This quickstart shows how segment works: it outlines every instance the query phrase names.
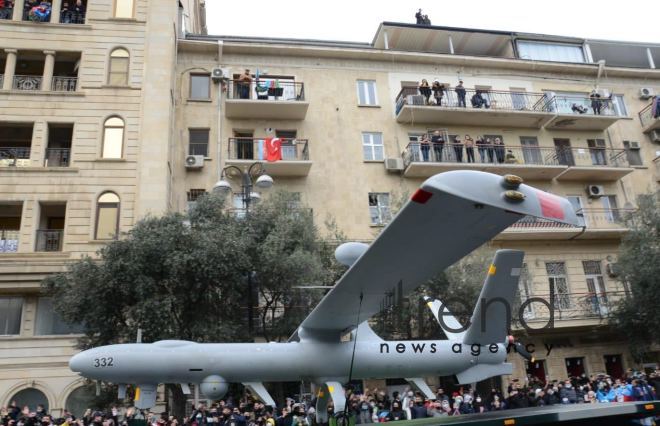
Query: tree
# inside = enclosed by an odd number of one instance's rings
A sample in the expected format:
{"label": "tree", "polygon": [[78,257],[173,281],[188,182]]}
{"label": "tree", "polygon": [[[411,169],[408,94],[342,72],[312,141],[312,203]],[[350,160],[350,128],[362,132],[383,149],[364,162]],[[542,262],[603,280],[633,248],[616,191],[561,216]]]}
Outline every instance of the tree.
{"label": "tree", "polygon": [[632,355],[637,361],[641,361],[651,345],[660,343],[660,336],[655,328],[660,321],[660,311],[657,306],[660,296],[660,192],[653,194],[642,195],[638,199],[638,210],[629,216],[628,221],[629,232],[623,237],[618,263],[620,270],[620,279],[629,287],[629,296],[620,301],[613,315],[613,324],[622,333],[628,337]]}

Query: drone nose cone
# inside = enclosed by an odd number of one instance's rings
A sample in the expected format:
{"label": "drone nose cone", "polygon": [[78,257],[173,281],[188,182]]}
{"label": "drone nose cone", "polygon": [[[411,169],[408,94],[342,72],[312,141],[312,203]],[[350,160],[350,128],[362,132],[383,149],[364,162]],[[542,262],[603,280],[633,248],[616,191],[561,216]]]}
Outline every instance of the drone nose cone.
{"label": "drone nose cone", "polygon": [[69,363],[69,367],[73,372],[82,373],[86,364],[86,360],[88,359],[88,355],[85,351],[75,355],[70,359]]}

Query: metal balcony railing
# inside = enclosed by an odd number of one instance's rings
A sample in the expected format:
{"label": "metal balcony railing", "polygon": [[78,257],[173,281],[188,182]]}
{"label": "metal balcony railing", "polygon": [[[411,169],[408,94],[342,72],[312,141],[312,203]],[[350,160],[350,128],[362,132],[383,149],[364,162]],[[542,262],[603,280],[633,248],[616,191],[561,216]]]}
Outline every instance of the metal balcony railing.
{"label": "metal balcony railing", "polygon": [[77,77],[68,77],[54,76],[52,82],[52,88],[51,90],[55,91],[59,91],[72,92],[76,91],[78,79]]}
{"label": "metal balcony railing", "polygon": [[[566,293],[559,291],[555,291],[554,295],[546,294],[531,294],[528,298],[539,298],[545,300],[548,304],[538,303],[532,303],[527,305],[523,312],[523,317],[526,321],[533,320],[549,320],[551,313],[551,309],[555,320],[606,319],[612,315],[616,308],[617,303],[628,295],[623,291],[600,291],[576,293]],[[513,310],[517,319],[519,310],[519,306]],[[524,298],[519,302],[524,303]]]}
{"label": "metal balcony railing", "polygon": [[0,8],[0,20],[11,20],[13,15],[13,8],[11,7],[5,6]]}
{"label": "metal balcony railing", "polygon": [[[588,209],[580,209],[576,211],[580,227],[583,226],[590,230],[624,229],[628,227],[626,220],[627,216],[635,210],[629,209],[603,209],[590,208]],[[573,227],[570,225],[532,216],[525,216],[517,222],[510,226],[510,230],[523,230],[527,229],[532,232],[539,230],[550,230],[555,229],[559,230]]]}
{"label": "metal balcony railing", "polygon": [[287,80],[280,80],[276,78],[260,78],[259,80],[253,79],[252,82],[244,82],[236,80],[230,80],[227,95],[228,99],[249,99],[279,101],[305,101],[305,96],[304,83]]}
{"label": "metal balcony railing", "polygon": [[547,101],[545,107],[547,111],[555,112],[559,114],[569,114],[595,116],[603,116],[626,117],[618,113],[611,98],[592,98],[588,96],[572,95],[559,95],[552,97],[546,93]]}
{"label": "metal balcony railing", "polygon": [[[228,159],[237,160],[247,160],[266,161],[267,155],[265,143],[265,139],[251,138],[230,138],[228,146]],[[281,160],[286,161],[309,161],[308,139],[295,139],[281,138]]]}
{"label": "metal balcony railing", "polygon": [[18,248],[20,230],[0,229],[0,253],[10,253],[17,252]]}
{"label": "metal balcony railing", "polygon": [[4,85],[4,74],[0,74],[0,91]]}
{"label": "metal balcony railing", "polygon": [[60,15],[60,23],[67,24],[85,24],[85,12],[80,12],[72,10],[63,10]]}
{"label": "metal balcony railing", "polygon": [[13,84],[12,88],[15,90],[21,90],[30,91],[41,90],[42,76],[26,75],[15,75],[13,80]]}
{"label": "metal balcony railing", "polygon": [[660,108],[658,108],[654,118],[653,113],[653,104],[651,103],[640,111],[638,115],[640,119],[641,125],[644,128],[651,124],[652,121],[660,118]]}
{"label": "metal balcony railing", "polygon": [[70,148],[47,148],[46,152],[45,163],[45,167],[69,167],[70,161]]}
{"label": "metal balcony railing", "polygon": [[26,167],[30,165],[30,153],[31,149],[28,147],[2,147],[0,150],[0,167]]}
{"label": "metal balcony railing", "polygon": [[464,144],[444,143],[429,143],[413,142],[408,145],[402,154],[406,168],[412,162],[451,163],[471,163],[504,165],[557,166],[586,166],[627,167],[628,163],[625,149],[556,147],[496,145],[492,143],[476,144],[471,148],[467,148]]}
{"label": "metal balcony railing", "polygon": [[35,251],[41,252],[45,252],[62,251],[63,234],[63,230],[59,230],[39,229],[37,232],[36,248]]}
{"label": "metal balcony railing", "polygon": [[547,100],[544,93],[537,93],[495,90],[465,89],[465,96],[461,97],[454,91],[454,87],[447,88],[441,92],[442,96],[439,103],[431,88],[426,89],[415,86],[404,86],[396,97],[396,113],[398,113],[404,105],[430,105],[438,107],[485,109],[491,109],[501,111],[532,111],[541,112],[546,111]]}

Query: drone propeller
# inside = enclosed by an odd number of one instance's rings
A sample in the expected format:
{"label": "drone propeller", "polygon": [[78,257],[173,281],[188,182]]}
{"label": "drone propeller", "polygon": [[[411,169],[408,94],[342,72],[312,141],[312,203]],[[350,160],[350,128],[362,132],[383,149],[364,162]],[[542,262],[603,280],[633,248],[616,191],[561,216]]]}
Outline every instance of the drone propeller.
{"label": "drone propeller", "polygon": [[510,335],[508,337],[508,341],[509,345],[513,345],[516,352],[528,361],[532,363],[535,363],[535,358],[526,348],[524,344],[516,340],[515,337]]}

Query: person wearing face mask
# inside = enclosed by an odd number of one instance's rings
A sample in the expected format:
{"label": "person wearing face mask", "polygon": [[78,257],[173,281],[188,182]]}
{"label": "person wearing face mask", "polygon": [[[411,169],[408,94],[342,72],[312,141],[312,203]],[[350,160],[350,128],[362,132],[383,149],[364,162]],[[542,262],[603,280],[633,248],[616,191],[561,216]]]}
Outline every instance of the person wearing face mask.
{"label": "person wearing face mask", "polygon": [[463,395],[463,402],[460,407],[459,410],[461,414],[472,414],[474,413],[474,409],[472,403],[472,395],[469,393],[467,393]]}
{"label": "person wearing face mask", "polygon": [[399,402],[395,400],[392,404],[392,409],[391,409],[389,417],[391,421],[406,420],[407,418],[405,411],[402,410]]}
{"label": "person wearing face mask", "polygon": [[414,400],[414,405],[411,409],[411,419],[424,418],[428,417],[426,408],[421,397],[417,396]]}
{"label": "person wearing face mask", "polygon": [[291,426],[309,426],[308,422],[303,409],[300,404],[294,404],[292,408],[292,419]]}
{"label": "person wearing face mask", "polygon": [[480,395],[477,394],[472,405],[475,413],[481,413],[485,412],[485,406]]}
{"label": "person wearing face mask", "polygon": [[544,397],[544,401],[545,405],[554,405],[559,403],[558,393],[558,389],[549,385],[545,393]]}
{"label": "person wearing face mask", "polygon": [[563,404],[573,404],[577,402],[577,397],[576,390],[574,389],[570,380],[566,380],[562,388],[559,393],[559,398]]}

